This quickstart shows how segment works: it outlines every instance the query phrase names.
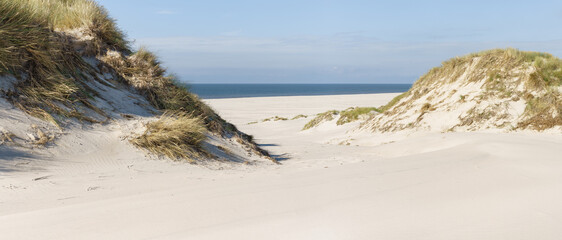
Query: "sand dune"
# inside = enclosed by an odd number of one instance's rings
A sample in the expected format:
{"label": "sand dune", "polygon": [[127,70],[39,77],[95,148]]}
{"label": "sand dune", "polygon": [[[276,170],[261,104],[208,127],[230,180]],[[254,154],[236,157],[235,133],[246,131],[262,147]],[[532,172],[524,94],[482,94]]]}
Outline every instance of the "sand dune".
{"label": "sand dune", "polygon": [[[299,131],[308,119],[262,122],[249,125],[245,123],[277,115],[287,117],[370,103],[377,104],[392,98],[395,94],[343,96],[332,96],[207,100],[221,115],[239,125],[242,130],[254,135],[258,142],[281,160],[282,165],[267,165],[219,164],[207,167],[139,158],[126,146],[114,141],[99,150],[100,158],[45,159],[35,164],[32,171],[0,171],[0,229],[3,239],[296,239],[558,239],[562,234],[559,225],[562,218],[562,160],[562,136],[553,134],[530,133],[428,133],[374,146],[329,144],[332,136],[356,128],[358,122],[336,127],[331,121],[311,130]],[[102,157],[112,151],[124,151],[119,157]],[[90,134],[112,135],[112,127],[103,132]]]}

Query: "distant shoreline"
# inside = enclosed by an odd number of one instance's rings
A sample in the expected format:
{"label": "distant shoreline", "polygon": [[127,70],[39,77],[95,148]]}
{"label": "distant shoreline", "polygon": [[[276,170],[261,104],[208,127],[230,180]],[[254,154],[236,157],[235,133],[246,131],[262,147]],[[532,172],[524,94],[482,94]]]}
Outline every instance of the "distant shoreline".
{"label": "distant shoreline", "polygon": [[364,94],[393,93],[398,93],[407,91],[413,84],[189,84],[188,86],[192,92],[204,99],[244,98],[259,97],[303,96],[347,95]]}

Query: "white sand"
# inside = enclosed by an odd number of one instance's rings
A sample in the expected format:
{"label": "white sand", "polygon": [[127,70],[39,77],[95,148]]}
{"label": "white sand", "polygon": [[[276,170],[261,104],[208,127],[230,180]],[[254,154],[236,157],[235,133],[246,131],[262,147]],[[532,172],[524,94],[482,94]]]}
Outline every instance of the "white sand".
{"label": "white sand", "polygon": [[[562,140],[561,134],[519,133],[424,133],[394,142],[386,137],[364,133],[346,132],[357,127],[358,122],[336,127],[334,122],[325,123],[315,129],[299,131],[309,119],[245,124],[273,116],[288,117],[356,106],[380,106],[397,94],[224,99],[206,101],[225,118],[256,138],[258,142],[282,160],[282,165],[259,164],[254,166],[238,164],[220,164],[204,167],[158,160],[145,160],[143,154],[117,138],[122,130],[133,126],[122,126],[116,123],[103,128],[77,129],[60,142],[81,151],[69,151],[66,158],[38,157],[34,154],[0,151],[0,239],[419,239],[559,239],[562,235]],[[81,136],[89,141],[91,152],[79,147],[75,136]],[[351,145],[337,145],[339,140],[352,138]],[[61,151],[62,146],[48,151]]]}

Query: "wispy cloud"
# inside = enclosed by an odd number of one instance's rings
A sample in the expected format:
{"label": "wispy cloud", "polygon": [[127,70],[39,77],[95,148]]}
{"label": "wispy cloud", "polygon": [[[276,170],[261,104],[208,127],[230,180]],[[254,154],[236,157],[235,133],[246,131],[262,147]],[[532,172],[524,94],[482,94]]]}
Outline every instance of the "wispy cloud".
{"label": "wispy cloud", "polygon": [[215,78],[220,79],[274,79],[281,82],[285,79],[305,78],[310,79],[341,79],[357,82],[388,82],[388,79],[407,79],[413,81],[432,67],[437,66],[443,61],[453,57],[487,49],[513,47],[525,50],[550,52],[558,56],[562,56],[562,40],[533,42],[388,42],[358,34],[345,33],[326,37],[309,36],[286,38],[257,38],[234,36],[202,37],[183,37],[139,39],[138,43],[149,47],[161,55],[165,63],[172,71],[182,75],[210,81]]}

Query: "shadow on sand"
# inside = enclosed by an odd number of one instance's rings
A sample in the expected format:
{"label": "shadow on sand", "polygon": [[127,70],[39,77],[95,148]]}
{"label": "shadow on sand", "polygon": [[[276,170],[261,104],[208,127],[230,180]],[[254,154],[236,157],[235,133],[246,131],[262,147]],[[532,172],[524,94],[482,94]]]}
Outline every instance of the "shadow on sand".
{"label": "shadow on sand", "polygon": [[0,173],[13,172],[23,170],[24,166],[30,163],[30,161],[35,159],[35,157],[27,152],[11,148],[5,147],[0,147]]}

